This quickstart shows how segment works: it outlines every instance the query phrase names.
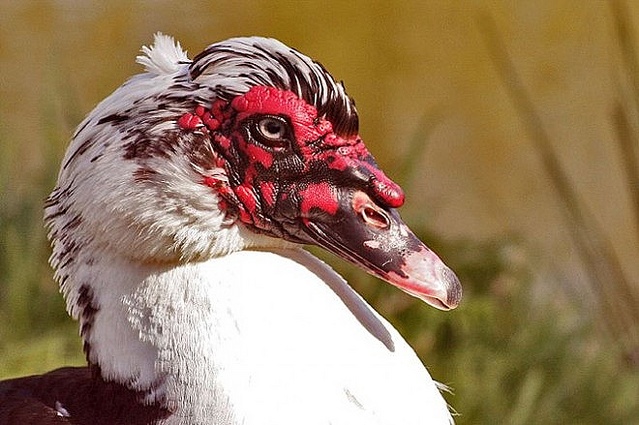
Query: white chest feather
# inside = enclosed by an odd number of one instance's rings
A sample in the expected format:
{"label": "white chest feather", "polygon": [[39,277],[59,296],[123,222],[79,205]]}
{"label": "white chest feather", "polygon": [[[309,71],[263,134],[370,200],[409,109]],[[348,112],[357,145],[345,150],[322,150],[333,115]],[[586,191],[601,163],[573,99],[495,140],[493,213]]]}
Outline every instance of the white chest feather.
{"label": "white chest feather", "polygon": [[139,389],[153,388],[154,396],[178,412],[168,423],[232,425],[341,424],[399,424],[450,423],[450,417],[445,403],[436,386],[412,350],[394,328],[376,313],[331,269],[303,250],[292,249],[272,252],[244,251],[215,259],[173,268],[148,268],[119,274],[129,282],[116,283],[100,296],[100,306],[91,336],[92,356],[101,366],[104,374],[125,382],[131,382]]}

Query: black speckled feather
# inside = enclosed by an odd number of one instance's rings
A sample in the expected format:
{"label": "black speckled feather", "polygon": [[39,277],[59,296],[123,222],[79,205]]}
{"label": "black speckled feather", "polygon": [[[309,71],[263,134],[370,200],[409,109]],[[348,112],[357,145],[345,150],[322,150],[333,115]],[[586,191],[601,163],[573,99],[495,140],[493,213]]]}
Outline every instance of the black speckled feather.
{"label": "black speckled feather", "polygon": [[120,384],[105,382],[91,367],[68,367],[55,370],[45,374],[23,377],[0,382],[0,425],[52,425],[56,424],[93,425],[132,425],[153,424],[170,415],[168,411],[155,405],[146,405],[142,403],[143,393],[130,390]]}

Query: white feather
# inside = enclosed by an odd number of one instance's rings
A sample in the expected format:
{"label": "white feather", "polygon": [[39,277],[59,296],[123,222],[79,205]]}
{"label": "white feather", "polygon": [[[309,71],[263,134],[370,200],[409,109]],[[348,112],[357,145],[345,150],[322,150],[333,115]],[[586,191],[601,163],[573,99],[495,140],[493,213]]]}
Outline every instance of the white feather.
{"label": "white feather", "polygon": [[147,72],[158,75],[165,74],[172,74],[180,70],[182,65],[190,62],[186,51],[182,50],[180,43],[176,41],[171,37],[158,32],[154,37],[154,43],[151,47],[143,46],[141,50],[143,54],[136,57],[136,62],[144,66]]}
{"label": "white feather", "polygon": [[265,251],[244,251],[202,262],[174,267],[126,264],[107,258],[94,268],[93,283],[104,312],[94,324],[92,350],[107,378],[133,382],[138,389],[155,388],[151,397],[179,407],[169,424],[262,425],[365,425],[388,425],[449,424],[451,417],[437,387],[403,338],[333,271],[308,253],[297,249]]}

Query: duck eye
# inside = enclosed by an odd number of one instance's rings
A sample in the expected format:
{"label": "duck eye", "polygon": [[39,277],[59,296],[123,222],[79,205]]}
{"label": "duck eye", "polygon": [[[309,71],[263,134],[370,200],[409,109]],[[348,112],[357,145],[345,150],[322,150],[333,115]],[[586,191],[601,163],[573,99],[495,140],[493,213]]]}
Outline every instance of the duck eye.
{"label": "duck eye", "polygon": [[283,118],[279,117],[267,116],[269,117],[264,117],[257,121],[256,125],[258,140],[267,145],[273,145],[273,142],[284,142],[287,138],[288,123]]}

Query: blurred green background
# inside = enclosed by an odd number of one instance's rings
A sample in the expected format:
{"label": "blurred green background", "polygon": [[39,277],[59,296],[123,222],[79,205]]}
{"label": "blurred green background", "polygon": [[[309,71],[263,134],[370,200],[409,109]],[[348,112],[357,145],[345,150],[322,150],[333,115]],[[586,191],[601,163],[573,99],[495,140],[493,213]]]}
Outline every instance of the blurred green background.
{"label": "blurred green background", "polygon": [[639,424],[639,141],[639,3],[629,0],[447,1],[176,1],[0,0],[0,378],[42,372],[62,365],[84,363],[76,325],[68,319],[47,262],[49,252],[42,223],[42,202],[53,186],[60,161],[74,127],[95,104],[141,68],[133,62],[142,44],[151,44],[154,31],[174,35],[193,56],[208,44],[235,35],[271,35],[321,61],[357,100],[363,137],[385,171],[407,189],[407,205],[401,210],[406,221],[459,273],[466,293],[460,308],[450,313],[437,312],[336,259],[326,256],[356,288],[403,332],[436,377],[454,389],[446,398],[459,413],[458,424]]}

